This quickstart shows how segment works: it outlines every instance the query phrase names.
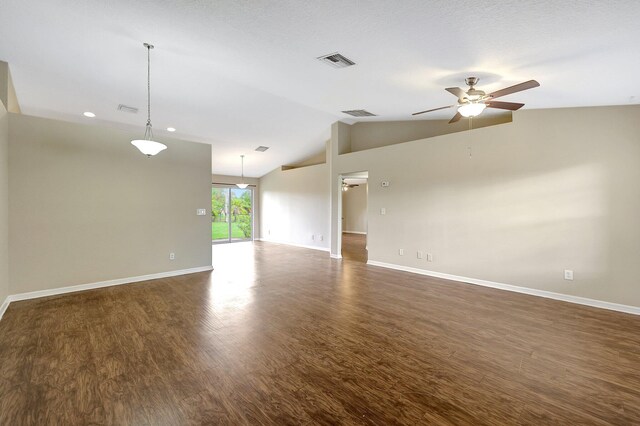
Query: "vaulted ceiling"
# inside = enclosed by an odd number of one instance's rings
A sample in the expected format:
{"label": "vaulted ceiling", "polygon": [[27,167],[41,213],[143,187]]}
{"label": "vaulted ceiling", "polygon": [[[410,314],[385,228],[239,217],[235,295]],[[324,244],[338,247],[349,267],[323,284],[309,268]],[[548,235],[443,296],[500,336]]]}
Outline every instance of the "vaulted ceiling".
{"label": "vaulted ceiling", "polygon": [[[23,113],[75,121],[89,121],[80,114],[92,110],[97,116],[93,122],[120,126],[137,125],[143,131],[146,96],[146,53],[141,42],[151,42],[157,47],[152,52],[152,117],[159,139],[168,134],[161,129],[171,126],[178,129],[174,136],[213,144],[213,173],[239,175],[239,154],[246,154],[245,175],[258,177],[283,164],[293,163],[320,151],[329,137],[331,123],[337,120],[354,121],[339,111],[364,108],[379,116],[360,120],[409,120],[412,112],[450,104],[456,101],[443,87],[464,86],[464,76],[479,75],[481,89],[492,90],[530,79],[539,80],[541,87],[503,98],[507,101],[525,102],[525,108],[545,108],[638,103],[640,99],[640,24],[640,1],[616,1],[558,0],[447,1],[402,0],[340,1],[174,0],[3,0],[0,12],[0,59],[9,62]],[[339,52],[356,62],[355,66],[338,70],[319,62],[317,56]],[[141,108],[137,115],[116,111],[119,103]],[[452,111],[442,111],[417,119],[440,119],[452,116]],[[260,144],[271,148],[264,154],[252,151]]]}

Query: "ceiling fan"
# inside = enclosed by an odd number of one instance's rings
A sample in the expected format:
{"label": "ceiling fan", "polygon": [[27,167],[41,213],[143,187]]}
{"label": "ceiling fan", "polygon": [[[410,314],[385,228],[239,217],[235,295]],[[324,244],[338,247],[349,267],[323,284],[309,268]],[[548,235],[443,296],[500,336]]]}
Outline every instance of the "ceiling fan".
{"label": "ceiling fan", "polygon": [[342,191],[346,192],[347,191],[351,188],[357,187],[360,185],[358,184],[349,184],[344,181],[342,183]]}
{"label": "ceiling fan", "polygon": [[448,123],[453,123],[458,121],[463,117],[474,117],[480,115],[486,107],[514,111],[519,109],[525,104],[508,102],[494,101],[496,98],[537,87],[541,85],[537,81],[531,80],[487,94],[484,91],[476,89],[475,86],[479,81],[479,77],[467,77],[464,82],[470,87],[466,92],[457,86],[444,89],[458,98],[458,103],[453,105],[413,113],[414,116],[425,113],[454,107],[458,107],[458,111]]}

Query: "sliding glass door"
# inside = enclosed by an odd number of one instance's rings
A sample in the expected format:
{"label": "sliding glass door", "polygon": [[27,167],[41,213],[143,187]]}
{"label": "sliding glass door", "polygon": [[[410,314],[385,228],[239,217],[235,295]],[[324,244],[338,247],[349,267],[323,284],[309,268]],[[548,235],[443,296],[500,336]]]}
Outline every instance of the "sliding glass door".
{"label": "sliding glass door", "polygon": [[236,187],[215,185],[212,188],[212,243],[222,243],[252,240],[253,234],[253,192],[252,188],[241,189]]}

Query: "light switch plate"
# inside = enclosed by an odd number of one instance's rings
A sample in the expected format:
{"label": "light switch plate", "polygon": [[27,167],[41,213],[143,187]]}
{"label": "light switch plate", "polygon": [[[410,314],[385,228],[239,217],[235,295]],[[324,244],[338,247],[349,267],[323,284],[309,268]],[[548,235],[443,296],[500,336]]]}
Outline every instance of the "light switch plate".
{"label": "light switch plate", "polygon": [[205,216],[206,214],[206,209],[197,209],[197,215],[200,216]]}

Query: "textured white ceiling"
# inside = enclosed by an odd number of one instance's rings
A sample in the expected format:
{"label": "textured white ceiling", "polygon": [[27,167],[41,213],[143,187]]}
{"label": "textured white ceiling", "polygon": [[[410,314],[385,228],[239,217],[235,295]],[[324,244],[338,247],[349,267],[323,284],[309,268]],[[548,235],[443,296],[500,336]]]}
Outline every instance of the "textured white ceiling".
{"label": "textured white ceiling", "polygon": [[[0,0],[0,59],[10,63],[18,97],[24,113],[70,120],[86,120],[80,114],[88,109],[98,115],[97,122],[144,127],[146,56],[142,41],[157,45],[152,54],[153,122],[160,140],[165,127],[177,127],[176,136],[213,144],[213,172],[239,175],[239,154],[245,154],[245,175],[259,177],[282,164],[293,163],[317,152],[328,137],[331,122],[348,118],[339,111],[364,108],[380,116],[361,120],[407,120],[412,112],[453,103],[456,99],[442,89],[448,86],[464,86],[465,75],[480,75],[480,89],[493,90],[533,78],[540,82],[542,87],[503,98],[526,103],[525,108],[540,108],[637,103],[640,99],[640,24],[640,1],[534,0],[471,1],[377,0],[368,1],[146,0]],[[356,62],[357,66],[335,70],[314,58],[338,51]],[[141,108],[140,114],[132,115],[115,110],[120,103]],[[428,118],[451,117],[451,110],[430,114]],[[265,154],[252,151],[259,144],[271,147]]]}

